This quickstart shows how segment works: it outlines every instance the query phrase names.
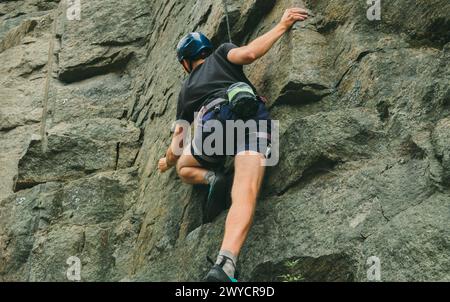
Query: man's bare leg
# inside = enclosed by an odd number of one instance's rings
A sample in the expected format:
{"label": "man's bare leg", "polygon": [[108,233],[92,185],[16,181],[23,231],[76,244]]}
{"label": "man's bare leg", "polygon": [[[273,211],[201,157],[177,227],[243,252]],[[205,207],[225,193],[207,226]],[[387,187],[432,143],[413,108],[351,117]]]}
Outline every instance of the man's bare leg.
{"label": "man's bare leg", "polygon": [[235,161],[235,173],[232,191],[232,205],[229,211],[226,221],[224,238],[221,249],[223,251],[229,251],[237,258],[249,232],[253,219],[256,206],[256,202],[263,179],[266,168],[262,165],[263,155],[250,152],[245,152],[236,156]]}
{"label": "man's bare leg", "polygon": [[[239,253],[246,239],[252,223],[258,194],[264,177],[265,167],[261,164],[264,157],[260,154],[246,152],[236,156],[235,161],[235,173],[232,191],[232,205],[229,211],[226,222],[224,238],[221,249],[229,251],[237,256]],[[205,177],[208,170],[202,168],[195,158],[190,154],[185,154],[179,160],[177,166],[178,173],[183,182],[191,184],[207,184]]]}
{"label": "man's bare leg", "polygon": [[203,184],[207,185],[208,184],[205,177],[208,172],[209,171],[201,167],[197,160],[193,157],[189,151],[187,151],[181,156],[177,163],[177,172],[182,181],[188,184]]}

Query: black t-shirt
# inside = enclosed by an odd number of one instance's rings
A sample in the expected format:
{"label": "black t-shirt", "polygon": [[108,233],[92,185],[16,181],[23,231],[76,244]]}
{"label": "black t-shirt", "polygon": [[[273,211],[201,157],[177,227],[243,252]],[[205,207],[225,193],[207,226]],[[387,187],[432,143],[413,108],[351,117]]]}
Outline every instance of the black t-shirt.
{"label": "black t-shirt", "polygon": [[192,72],[184,83],[179,95],[177,113],[177,120],[184,120],[192,123],[194,119],[194,114],[199,111],[206,101],[210,101],[218,97],[224,97],[227,89],[233,84],[239,82],[243,82],[247,83],[253,88],[256,94],[256,90],[245,75],[243,70],[243,66],[234,64],[228,61],[227,57],[230,50],[238,47],[230,42],[222,45],[199,66]]}

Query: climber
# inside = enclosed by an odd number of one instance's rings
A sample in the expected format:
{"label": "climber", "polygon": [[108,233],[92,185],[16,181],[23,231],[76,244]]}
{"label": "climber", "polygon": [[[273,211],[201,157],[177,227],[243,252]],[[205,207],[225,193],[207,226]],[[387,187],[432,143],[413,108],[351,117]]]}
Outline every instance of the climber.
{"label": "climber", "polygon": [[[191,123],[207,116],[225,116],[229,119],[236,118],[229,106],[230,102],[223,102],[227,97],[227,93],[233,85],[239,93],[244,92],[245,97],[251,97],[256,90],[244,74],[243,65],[251,64],[266,54],[272,47],[296,22],[305,20],[309,17],[306,10],[299,8],[292,8],[285,11],[281,20],[274,28],[245,46],[238,47],[230,43],[223,44],[214,51],[210,41],[201,33],[190,33],[180,41],[177,47],[178,60],[189,75],[183,86],[178,99],[177,120]],[[250,148],[247,140],[242,149],[236,150],[234,163],[235,173],[231,192],[232,204],[226,219],[224,239],[216,262],[205,278],[206,281],[235,282],[237,258],[246,239],[252,223],[257,199],[266,168],[261,164],[268,152],[259,148]],[[204,136],[197,137],[196,129],[193,141],[189,144],[182,145],[189,131],[177,122],[174,132],[171,145],[168,149],[165,157],[159,160],[158,167],[162,174],[176,165],[177,172],[182,181],[189,184],[200,184],[209,185],[209,193],[205,209],[208,222],[224,211],[228,187],[227,178],[222,171],[224,156],[208,156],[198,153],[195,145],[198,140],[202,143]],[[259,98],[251,120],[271,120],[261,98]],[[270,141],[270,133],[264,133],[266,139]],[[183,154],[173,151],[182,148]]]}

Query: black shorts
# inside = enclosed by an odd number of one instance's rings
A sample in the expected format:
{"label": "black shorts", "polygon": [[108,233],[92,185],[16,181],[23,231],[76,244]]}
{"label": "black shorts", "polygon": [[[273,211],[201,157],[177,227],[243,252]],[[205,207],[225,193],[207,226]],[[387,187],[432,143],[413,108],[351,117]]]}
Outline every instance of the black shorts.
{"label": "black shorts", "polygon": [[[239,120],[231,110],[228,103],[224,103],[213,108],[203,107],[200,111],[195,122],[195,126],[194,137],[191,146],[191,153],[198,162],[206,169],[215,170],[223,166],[227,156],[233,156],[246,151],[251,151],[256,152],[268,157],[270,150],[272,122],[264,102],[259,101],[259,107],[257,112],[253,119],[246,121]],[[223,130],[217,130],[219,126]]]}

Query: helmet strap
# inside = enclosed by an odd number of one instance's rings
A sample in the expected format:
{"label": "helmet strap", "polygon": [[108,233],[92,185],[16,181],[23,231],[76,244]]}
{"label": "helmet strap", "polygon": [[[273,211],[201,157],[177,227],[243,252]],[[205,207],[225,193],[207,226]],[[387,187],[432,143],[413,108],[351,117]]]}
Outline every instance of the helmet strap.
{"label": "helmet strap", "polygon": [[[185,59],[182,62],[181,60],[181,64],[186,72],[189,73],[191,73],[192,68],[192,64],[191,61],[189,61]],[[188,66],[187,64],[188,61]],[[189,69],[190,67],[190,71]]]}

